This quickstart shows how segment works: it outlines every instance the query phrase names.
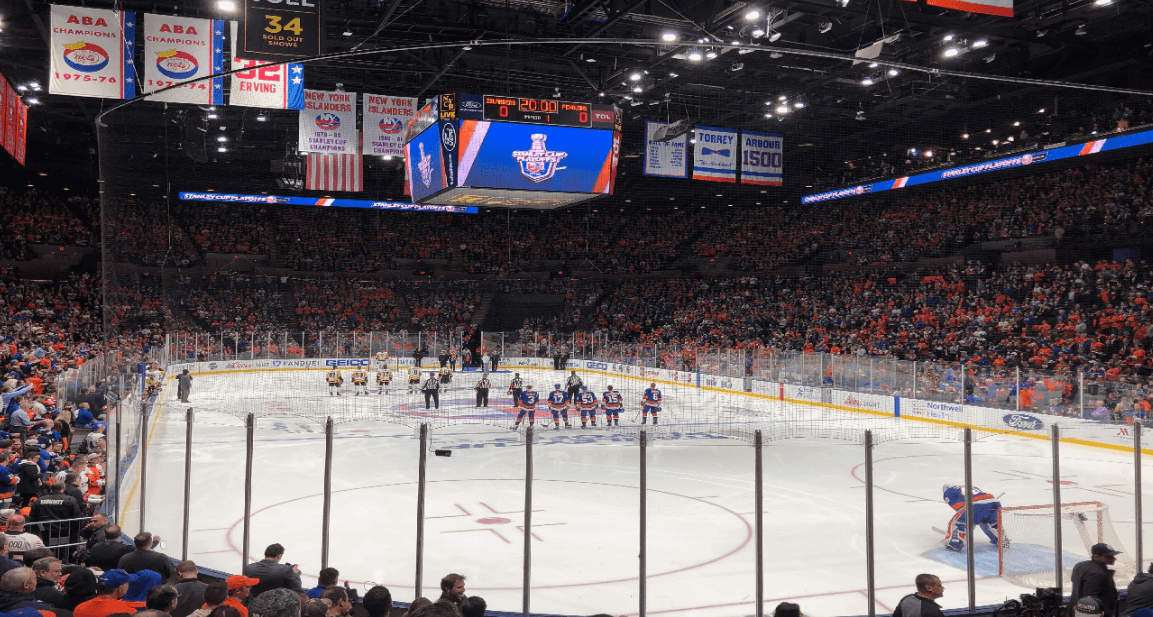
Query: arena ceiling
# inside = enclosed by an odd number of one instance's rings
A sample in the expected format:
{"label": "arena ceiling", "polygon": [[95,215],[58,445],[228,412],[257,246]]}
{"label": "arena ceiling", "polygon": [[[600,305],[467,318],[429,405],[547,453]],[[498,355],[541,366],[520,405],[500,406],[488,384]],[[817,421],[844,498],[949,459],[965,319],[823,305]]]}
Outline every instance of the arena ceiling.
{"label": "arena ceiling", "polygon": [[[812,184],[844,160],[915,147],[948,149],[966,146],[959,135],[1017,121],[1036,121],[1040,109],[1090,110],[1151,99],[1112,92],[1066,89],[933,73],[937,70],[1013,78],[1066,81],[1104,87],[1153,90],[1153,3],[1125,0],[1017,0],[1016,17],[1006,18],[967,13],[896,0],[441,0],[326,0],[326,46],[329,53],[437,43],[494,40],[550,40],[554,43],[424,49],[311,63],[307,86],[425,97],[441,92],[495,93],[617,103],[626,111],[626,130],[636,134],[625,146],[639,151],[641,120],[689,118],[704,124],[785,132],[789,165],[808,174],[792,185]],[[95,172],[95,116],[115,102],[42,94],[31,113],[30,160]],[[10,0],[0,15],[0,70],[16,84],[47,80],[48,1]],[[151,2],[118,1],[125,10],[233,19],[208,0]],[[699,41],[740,42],[740,48],[712,48],[717,57],[691,62],[689,53],[709,54],[710,46]],[[873,51],[880,66],[840,59]],[[781,97],[787,97],[791,113],[767,118]],[[653,46],[666,33],[675,33],[677,42]],[[925,69],[890,72],[891,63]],[[763,15],[754,22],[745,18],[753,8]],[[81,5],[107,7],[108,1],[88,1]],[[956,57],[944,57],[949,46],[959,48]],[[571,43],[575,39],[613,41]]]}

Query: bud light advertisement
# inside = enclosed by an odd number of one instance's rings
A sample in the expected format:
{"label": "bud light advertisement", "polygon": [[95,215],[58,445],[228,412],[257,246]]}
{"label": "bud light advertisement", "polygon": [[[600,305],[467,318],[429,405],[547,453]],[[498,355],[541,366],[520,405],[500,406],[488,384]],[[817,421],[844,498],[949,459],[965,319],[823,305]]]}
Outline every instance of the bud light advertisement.
{"label": "bud light advertisement", "polygon": [[[607,130],[463,120],[458,131],[458,186],[464,187],[584,193],[611,193],[614,172],[613,131]],[[417,193],[421,188],[418,176],[413,176],[414,202],[419,200]]]}

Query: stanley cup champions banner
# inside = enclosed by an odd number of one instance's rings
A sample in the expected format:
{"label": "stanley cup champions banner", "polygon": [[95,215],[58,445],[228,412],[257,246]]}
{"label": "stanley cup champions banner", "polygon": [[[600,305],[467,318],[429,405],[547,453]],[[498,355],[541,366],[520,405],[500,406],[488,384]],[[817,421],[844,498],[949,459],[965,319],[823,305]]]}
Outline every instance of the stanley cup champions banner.
{"label": "stanley cup champions banner", "polygon": [[327,154],[360,154],[356,121],[356,94],[348,92],[335,92],[312,90],[305,90],[305,108],[299,113],[299,134],[298,151],[305,152]]}
{"label": "stanley cup champions banner", "polygon": [[406,123],[414,117],[417,110],[417,98],[385,96],[363,93],[363,128],[364,132],[363,155],[388,155],[400,157],[404,155],[403,133]]}
{"label": "stanley cup champions banner", "polygon": [[747,131],[741,131],[741,184],[747,184],[781,186],[783,177],[782,172],[783,134],[765,133]]}
{"label": "stanley cup champions banner", "polygon": [[650,121],[646,121],[645,128],[646,132],[644,166],[644,175],[666,177],[687,178],[687,134],[665,142],[656,142],[653,137],[658,129],[669,123]]}
{"label": "stanley cup champions banner", "polygon": [[238,58],[236,52],[237,22],[231,22],[231,37],[232,43],[231,66],[233,70],[244,68],[251,69],[232,74],[230,84],[229,105],[275,109],[304,109],[304,68],[302,64],[269,64],[263,61]]}
{"label": "stanley cup champions banner", "polygon": [[[223,72],[224,21],[144,14],[144,92],[151,92]],[[216,105],[223,104],[223,77],[218,77],[190,84],[152,96],[149,100],[182,103]]]}
{"label": "stanley cup champions banner", "polygon": [[736,182],[737,166],[737,131],[697,125],[695,129],[695,137],[696,141],[694,153],[693,179],[721,182]]}
{"label": "stanley cup champions banner", "polygon": [[57,94],[114,99],[129,99],[135,96],[136,75],[133,64],[136,18],[135,12],[119,12],[108,10],[52,5],[51,10],[51,37],[49,93]]}

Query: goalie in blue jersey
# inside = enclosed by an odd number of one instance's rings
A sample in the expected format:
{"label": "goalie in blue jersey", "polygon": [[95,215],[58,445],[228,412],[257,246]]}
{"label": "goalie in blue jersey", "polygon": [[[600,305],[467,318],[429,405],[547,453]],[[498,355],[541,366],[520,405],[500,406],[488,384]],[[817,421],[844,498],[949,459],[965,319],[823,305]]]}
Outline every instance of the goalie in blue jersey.
{"label": "goalie in blue jersey", "polygon": [[[955,512],[949,524],[948,535],[944,541],[945,548],[954,551],[964,550],[966,538],[965,499],[963,486],[943,485],[943,499]],[[988,537],[993,545],[997,545],[1000,537],[999,532],[998,513],[1002,506],[996,497],[973,486],[973,524],[981,529]],[[1008,544],[1008,537],[1003,540]]]}

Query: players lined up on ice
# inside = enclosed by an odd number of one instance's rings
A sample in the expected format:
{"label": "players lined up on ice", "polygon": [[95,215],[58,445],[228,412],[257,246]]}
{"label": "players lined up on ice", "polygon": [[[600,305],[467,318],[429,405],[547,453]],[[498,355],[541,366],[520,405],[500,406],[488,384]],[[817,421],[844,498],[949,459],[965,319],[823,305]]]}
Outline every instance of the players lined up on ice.
{"label": "players lined up on ice", "polygon": [[[590,420],[593,427],[597,426],[597,415],[598,407],[603,413],[605,426],[619,426],[619,417],[624,405],[623,395],[609,384],[598,402],[595,392],[589,391],[588,386],[578,383],[574,385],[577,393],[575,399],[559,383],[554,385],[554,390],[548,394],[546,401],[552,417],[554,430],[560,429],[563,418],[564,428],[572,428],[569,417],[570,406],[579,411],[581,419],[581,428],[588,428]],[[515,374],[507,393],[512,395],[519,410],[517,418],[511,429],[518,430],[527,415],[529,426],[533,426],[540,398],[531,385],[524,385],[519,374]],[[647,424],[649,414],[652,414],[654,424],[658,423],[658,416],[663,395],[653,382],[645,391],[642,398],[642,424]],[[570,376],[570,389],[574,386]]]}
{"label": "players lined up on ice", "polygon": [[[367,369],[359,368],[352,371],[351,378],[355,395],[363,394],[367,396],[369,392],[368,386],[370,377]],[[385,365],[380,365],[376,372],[376,383],[378,387],[378,394],[390,393],[390,388],[394,373]],[[332,369],[326,373],[326,380],[330,396],[335,395],[340,397],[344,381],[343,373],[338,369]],[[422,381],[422,371],[417,367],[413,366],[408,368],[408,393],[412,394],[421,391]],[[447,368],[442,368],[438,373],[430,370],[429,375],[438,375],[438,389],[442,390],[452,382],[452,371]],[[383,354],[377,354],[378,359]]]}

